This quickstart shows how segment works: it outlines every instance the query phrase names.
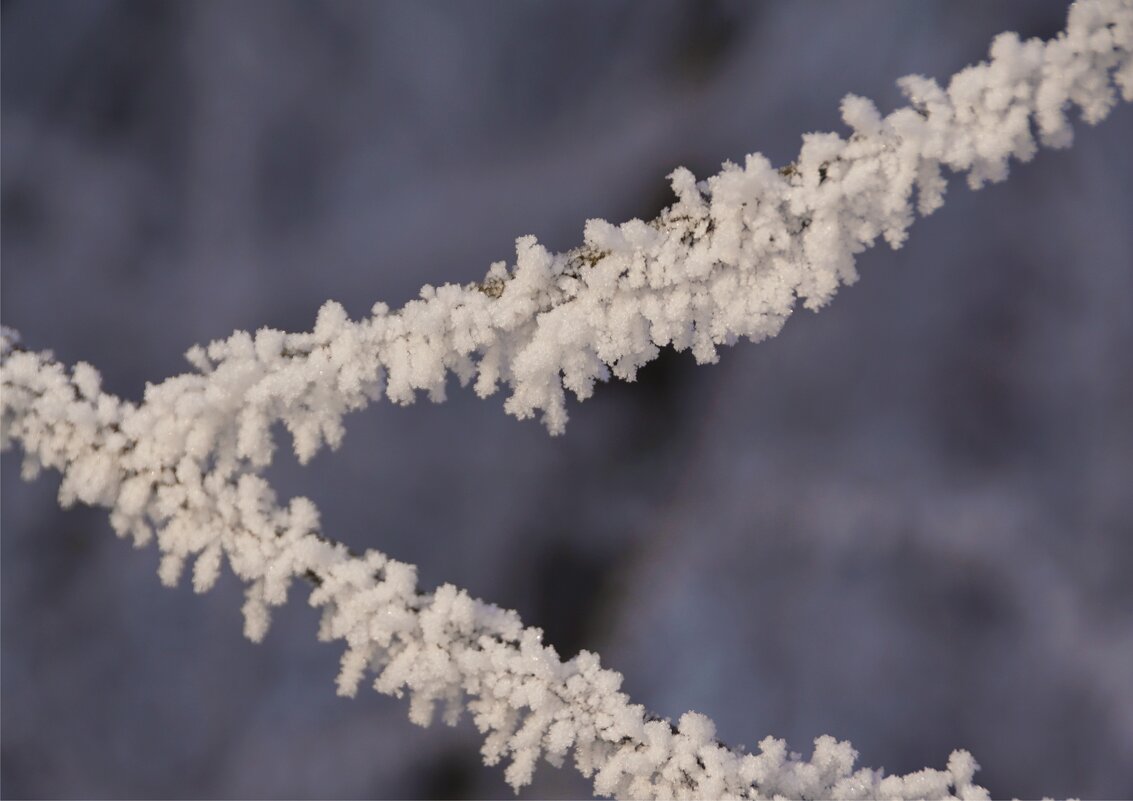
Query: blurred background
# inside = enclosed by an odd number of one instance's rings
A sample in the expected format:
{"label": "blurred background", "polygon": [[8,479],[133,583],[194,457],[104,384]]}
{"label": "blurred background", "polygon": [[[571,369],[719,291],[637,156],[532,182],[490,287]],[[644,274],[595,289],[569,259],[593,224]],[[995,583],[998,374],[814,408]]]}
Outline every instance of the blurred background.
{"label": "blurred background", "polygon": [[[631,383],[601,386],[558,439],[459,388],[443,406],[378,404],[349,419],[345,445],[301,470],[284,450],[271,476],[281,494],[313,497],[330,536],[418,564],[424,589],[450,581],[539,625],[564,658],[590,648],[623,674],[630,697],[665,717],[695,709],[713,717],[725,742],[752,747],[769,733],[808,753],[818,734],[853,740],[862,764],[901,773],[944,764],[952,748],[969,748],[984,766],[977,778],[997,797],[1133,797],[1133,157],[1133,109],[1123,106],[1096,130],[1081,125],[1075,146],[1013,168],[1009,182],[973,194],[955,180],[943,210],[915,225],[905,249],[869,251],[858,261],[863,280],[816,317],[802,310],[775,341],[726,349],[713,367],[669,351]],[[557,251],[579,244],[586,218],[650,218],[671,201],[665,175],[681,164],[703,177],[755,150],[785,165],[809,130],[840,130],[838,100],[849,91],[894,108],[897,77],[916,72],[942,79],[982,58],[1000,30],[1048,38],[1065,25],[1064,2],[349,2],[145,2],[4,0],[2,11],[2,319],[32,347],[98,366],[109,391],[137,401],[145,385],[185,371],[188,346],[260,326],[309,331],[319,305],[335,298],[358,318],[378,299],[400,306],[424,283],[475,281],[529,232]],[[57,508],[55,474],[21,483],[18,453],[2,457],[0,782],[5,797],[510,798],[500,768],[483,768],[472,722],[421,729],[407,722],[406,702],[364,690],[355,701],[334,696],[339,649],[315,641],[316,616],[297,594],[259,647],[242,638],[240,586],[229,576],[206,597],[159,586],[156,551],[114,539],[103,510]],[[588,781],[543,764],[521,798],[589,796]]]}

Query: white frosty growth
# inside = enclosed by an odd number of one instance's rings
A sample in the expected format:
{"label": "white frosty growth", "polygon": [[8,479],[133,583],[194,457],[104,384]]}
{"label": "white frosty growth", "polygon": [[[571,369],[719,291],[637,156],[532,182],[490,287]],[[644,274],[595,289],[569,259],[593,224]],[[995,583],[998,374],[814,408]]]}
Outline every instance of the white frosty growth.
{"label": "white frosty growth", "polygon": [[820,737],[809,760],[788,752],[782,741],[767,737],[751,755],[718,744],[710,720],[689,712],[674,726],[654,718],[619,692],[621,678],[586,652],[565,663],[516,617],[448,585],[428,594],[417,591],[415,569],[372,551],[358,556],[321,535],[317,510],[304,498],[281,507],[261,474],[273,457],[272,425],[283,422],[301,461],[343,438],[343,415],[382,396],[407,404],[422,390],[441,401],[449,371],[484,396],[508,384],[507,411],[523,419],[539,411],[553,434],[566,425],[565,389],[584,399],[611,374],[628,380],[663,347],[691,348],[699,362],[713,361],[717,346],[776,334],[798,300],[815,310],[856,277],[853,257],[881,236],[894,248],[902,243],[916,210],[925,215],[940,206],[945,188],[942,167],[966,173],[972,188],[1006,177],[1009,158],[1030,159],[1039,142],[1060,148],[1072,140],[1065,110],[1073,104],[1091,124],[1105,117],[1118,97],[1133,100],[1133,0],[1083,0],[1071,7],[1067,30],[1048,43],[1003,33],[991,46],[991,60],[954,75],[947,89],[922,76],[899,81],[911,105],[883,117],[869,100],[848,95],[841,108],[852,135],[808,134],[796,162],[778,170],[757,154],[700,183],[683,168],[670,176],[677,201],[652,222],[587,222],[582,247],[552,255],[530,237],[518,239],[515,265],[495,264],[481,285],[428,287],[400,311],[376,303],[369,318],[352,323],[337,303],[324,305],[311,333],[241,332],[187,354],[196,371],[148,387],[139,406],[102,393],[97,370],[81,363],[68,372],[48,354],[23,350],[11,329],[0,329],[0,448],[21,445],[28,479],[46,465],[63,473],[58,499],[108,507],[114,530],[142,545],[157,537],[162,582],[173,585],[189,565],[197,592],[211,588],[225,562],[247,585],[244,613],[246,635],[259,641],[297,577],[314,586],[309,601],[324,610],[319,638],[346,643],[337,688],[350,696],[365,679],[381,692],[409,696],[411,720],[426,725],[440,703],[450,724],[466,707],[486,737],[483,754],[488,765],[507,760],[506,779],[516,788],[528,783],[540,757],[560,766],[569,755],[601,794],[636,797],[986,797],[972,782],[976,764],[966,752],[955,751],[946,768],[893,777],[855,766],[850,744]]}

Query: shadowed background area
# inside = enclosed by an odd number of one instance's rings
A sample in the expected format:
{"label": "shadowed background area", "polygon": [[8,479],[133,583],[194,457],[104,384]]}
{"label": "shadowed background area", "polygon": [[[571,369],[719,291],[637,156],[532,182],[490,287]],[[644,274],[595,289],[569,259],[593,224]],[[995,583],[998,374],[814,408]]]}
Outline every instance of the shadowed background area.
{"label": "shadowed background area", "polygon": [[[518,611],[567,657],[585,647],[621,672],[631,698],[666,717],[694,709],[715,718],[722,740],[751,747],[771,733],[803,752],[820,733],[853,740],[864,764],[896,772],[943,766],[951,748],[970,748],[994,797],[1133,797],[1133,444],[1133,109],[1121,107],[1096,130],[1080,126],[1076,145],[1014,168],[1008,182],[973,194],[955,180],[942,210],[915,225],[903,250],[876,249],[859,258],[862,281],[816,317],[801,311],[776,340],[725,349],[714,367],[668,351],[633,382],[600,386],[558,439],[455,386],[444,406],[378,404],[349,419],[345,446],[300,469],[284,448],[271,476],[281,494],[313,497],[330,536],[418,564],[423,588],[449,581]],[[21,330],[28,346],[99,367],[107,390],[137,401],[146,384],[184,371],[188,346],[260,326],[309,331],[321,302],[336,298],[357,318],[379,299],[400,306],[423,284],[477,280],[527,232],[557,251],[579,243],[586,218],[649,218],[671,200],[664,176],[681,164],[703,177],[755,150],[784,165],[808,130],[840,130],[838,101],[848,91],[874,98],[885,113],[899,101],[894,79],[913,72],[944,79],[981,58],[1000,30],[1048,38],[1066,22],[1063,2],[626,3],[141,2],[12,0],[2,3],[2,321]],[[12,453],[3,456],[0,784],[6,797],[510,797],[501,769],[480,766],[474,726],[418,728],[407,722],[405,702],[364,690],[355,701],[334,696],[338,649],[315,642],[315,614],[296,596],[259,647],[241,637],[240,586],[230,575],[208,596],[159,586],[156,554],[114,539],[103,511],[57,508],[55,474],[24,484]],[[589,796],[581,776],[542,765],[521,798]]]}

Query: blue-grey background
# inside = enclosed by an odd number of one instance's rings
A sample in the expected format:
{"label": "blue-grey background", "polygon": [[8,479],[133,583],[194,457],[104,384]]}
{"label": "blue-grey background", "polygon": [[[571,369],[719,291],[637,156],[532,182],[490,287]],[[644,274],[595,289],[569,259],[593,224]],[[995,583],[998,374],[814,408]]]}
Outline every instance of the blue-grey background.
{"label": "blue-grey background", "polygon": [[[669,353],[631,384],[607,385],[573,411],[565,438],[504,416],[502,402],[455,389],[445,406],[379,404],[349,420],[346,445],[302,470],[286,459],[272,475],[282,493],[314,497],[331,536],[417,563],[425,588],[450,580],[539,624],[565,657],[587,647],[623,673],[631,697],[667,717],[695,708],[714,717],[725,741],[751,746],[770,733],[807,752],[819,733],[852,739],[864,764],[898,772],[943,765],[952,747],[972,749],[995,797],[1133,796],[1133,167],[1133,109],[1123,107],[1097,129],[1080,128],[1075,146],[1014,168],[1009,182],[972,194],[955,181],[943,210],[914,226],[905,249],[864,254],[861,281],[817,316],[802,311],[775,341],[731,347],[712,368]],[[425,283],[474,281],[528,232],[558,250],[579,243],[585,219],[649,217],[670,200],[664,175],[682,163],[702,177],[756,149],[786,164],[808,130],[839,130],[838,101],[848,91],[872,97],[887,111],[899,100],[893,80],[914,71],[943,79],[984,55],[1000,30],[1047,37],[1064,26],[1062,2],[470,3],[4,1],[2,10],[2,318],[33,346],[100,367],[108,390],[138,400],[146,384],[184,371],[187,346],[264,325],[306,331],[328,297],[360,317],[376,299],[400,305]],[[6,797],[510,797],[500,770],[480,767],[474,727],[418,729],[406,720],[406,703],[365,691],[354,701],[334,696],[337,648],[315,642],[315,614],[297,596],[259,647],[242,639],[239,588],[231,576],[206,597],[159,586],[155,553],[114,539],[103,511],[56,508],[56,475],[21,483],[18,454],[3,456],[0,789]],[[523,798],[589,795],[584,779],[543,765]]]}

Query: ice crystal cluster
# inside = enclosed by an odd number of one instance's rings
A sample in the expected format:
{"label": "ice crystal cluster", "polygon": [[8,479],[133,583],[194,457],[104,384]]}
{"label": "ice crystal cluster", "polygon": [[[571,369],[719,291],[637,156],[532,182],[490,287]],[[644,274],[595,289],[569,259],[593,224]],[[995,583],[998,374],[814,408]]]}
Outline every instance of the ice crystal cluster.
{"label": "ice crystal cluster", "polygon": [[283,507],[261,474],[273,458],[272,426],[284,423],[300,462],[343,440],[343,415],[383,396],[406,405],[421,391],[443,400],[449,371],[484,397],[507,385],[506,411],[522,419],[540,413],[551,434],[564,431],[566,389],[582,400],[611,375],[628,380],[664,346],[691,350],[699,362],[713,362],[719,346],[776,335],[797,302],[816,310],[856,277],[854,256],[880,238],[899,248],[916,213],[928,214],[941,205],[946,184],[942,169],[965,173],[972,189],[1007,176],[1009,159],[1029,160],[1039,147],[1071,144],[1070,106],[1089,124],[1102,120],[1120,97],[1133,101],[1133,0],[1083,0],[1071,6],[1066,31],[1046,42],[1003,33],[991,44],[990,61],[962,70],[945,86],[916,75],[899,81],[909,104],[883,117],[868,99],[847,95],[841,109],[851,135],[807,134],[796,162],[777,169],[759,154],[699,182],[684,168],[670,175],[677,200],[654,221],[587,222],[581,247],[554,255],[529,236],[517,240],[515,264],[494,263],[480,285],[428,287],[399,311],[378,302],[367,319],[352,322],[337,303],[324,304],[310,333],[242,332],[187,353],[195,371],[149,386],[138,405],[101,392],[98,371],[83,362],[68,370],[47,352],[26,351],[10,328],[2,333],[2,447],[19,444],[29,480],[44,466],[62,472],[59,502],[106,506],[114,529],[140,546],[157,541],[162,582],[173,586],[188,566],[197,592],[209,590],[225,563],[246,584],[245,633],[259,641],[298,578],[322,612],[319,639],[345,642],[337,691],[352,696],[364,679],[382,693],[409,696],[409,716],[414,723],[429,724],[438,703],[450,724],[466,709],[486,739],[481,753],[489,766],[506,761],[506,779],[517,789],[529,782],[538,761],[573,762],[600,794],[623,797],[987,797],[972,781],[977,764],[964,750],[952,753],[945,768],[896,777],[856,765],[851,744],[819,737],[809,758],[788,751],[783,741],[768,737],[751,753],[718,743],[710,719],[688,712],[673,726],[619,693],[621,678],[587,651],[565,662],[517,617],[449,585],[421,593],[414,568],[373,550],[359,555],[323,536],[314,504],[300,497]]}

